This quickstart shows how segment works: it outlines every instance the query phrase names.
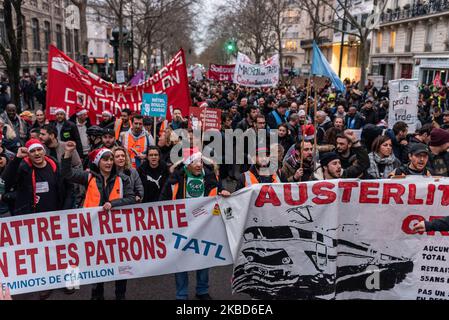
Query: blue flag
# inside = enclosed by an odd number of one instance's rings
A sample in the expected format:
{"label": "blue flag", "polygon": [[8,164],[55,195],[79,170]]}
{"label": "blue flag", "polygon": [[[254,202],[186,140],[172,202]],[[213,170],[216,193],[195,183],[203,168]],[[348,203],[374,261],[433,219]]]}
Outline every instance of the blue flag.
{"label": "blue flag", "polygon": [[313,43],[313,52],[312,73],[313,75],[326,77],[330,79],[333,85],[338,91],[345,92],[345,86],[341,80],[332,69],[329,63],[320,50],[315,41]]}

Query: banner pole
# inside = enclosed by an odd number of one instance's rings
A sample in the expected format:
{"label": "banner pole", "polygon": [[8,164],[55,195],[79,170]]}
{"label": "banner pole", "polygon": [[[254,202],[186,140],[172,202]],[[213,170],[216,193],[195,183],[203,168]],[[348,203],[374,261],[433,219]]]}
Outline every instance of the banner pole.
{"label": "banner pole", "polygon": [[157,136],[156,138],[157,130],[157,119],[158,118],[154,117],[154,121],[153,123],[154,129],[153,127],[154,134],[153,139],[154,137],[155,144],[157,147]]}
{"label": "banner pole", "polygon": [[317,95],[317,91],[315,83],[314,86],[314,94],[315,92],[314,99],[314,172],[316,169],[316,161],[315,161],[317,154],[317,124],[316,120],[317,108],[317,101],[318,103]]}
{"label": "banner pole", "polygon": [[[304,127],[306,126],[308,121],[307,119],[309,111],[309,97],[311,88],[310,84],[311,78],[311,74],[309,73],[307,88],[306,107],[305,114],[306,112],[306,124],[305,122]],[[302,139],[301,144],[301,154],[300,169],[303,169],[303,161],[304,163],[303,151],[305,140],[305,135],[303,130],[301,126],[300,127]],[[301,177],[300,181],[300,183],[302,179]]]}

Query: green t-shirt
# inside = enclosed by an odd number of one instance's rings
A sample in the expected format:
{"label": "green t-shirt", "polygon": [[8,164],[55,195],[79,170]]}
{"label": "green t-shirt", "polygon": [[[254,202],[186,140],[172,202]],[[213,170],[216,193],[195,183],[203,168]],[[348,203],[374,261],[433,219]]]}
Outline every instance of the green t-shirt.
{"label": "green t-shirt", "polygon": [[204,172],[199,176],[194,176],[191,172],[186,169],[184,169],[186,174],[187,179],[186,186],[186,198],[195,198],[204,197],[205,190],[204,177]]}

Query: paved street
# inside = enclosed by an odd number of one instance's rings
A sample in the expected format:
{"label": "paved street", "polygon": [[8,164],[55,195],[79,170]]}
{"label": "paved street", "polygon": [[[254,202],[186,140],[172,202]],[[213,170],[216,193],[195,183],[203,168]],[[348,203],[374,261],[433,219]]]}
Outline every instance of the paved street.
{"label": "paved street", "polygon": [[[175,286],[174,275],[163,276],[132,280],[128,281],[127,296],[127,300],[174,300],[175,296]],[[242,294],[232,295],[230,281],[232,274],[232,265],[227,267],[215,268],[210,271],[210,293],[213,298],[217,300],[247,300],[251,297]],[[65,295],[62,290],[55,290],[48,300],[90,300],[91,286],[84,286],[73,295]],[[109,283],[105,285],[105,300],[111,300],[115,299],[114,290],[114,283]],[[39,293],[15,296],[14,299],[21,300],[39,300]],[[189,272],[190,290],[190,296],[193,300],[195,294],[194,288],[195,284],[195,277],[194,272]]]}

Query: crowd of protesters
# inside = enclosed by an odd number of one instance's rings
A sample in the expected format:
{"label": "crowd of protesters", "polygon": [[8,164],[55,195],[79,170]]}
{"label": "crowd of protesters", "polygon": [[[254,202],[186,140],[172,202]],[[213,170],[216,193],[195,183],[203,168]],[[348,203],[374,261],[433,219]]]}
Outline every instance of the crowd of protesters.
{"label": "crowd of protesters", "polygon": [[[276,88],[250,89],[227,83],[205,81],[190,83],[193,105],[222,109],[222,135],[228,130],[254,131],[261,140],[270,141],[269,132],[277,134],[277,143],[258,147],[253,159],[246,157],[243,164],[218,163],[202,155],[203,145],[197,143],[191,134],[190,148],[184,148],[181,162],[173,161],[170,156],[173,147],[182,142],[175,130],[189,128],[187,117],[175,108],[172,121],[154,121],[125,109],[117,116],[105,110],[99,125],[91,124],[87,110],[80,109],[74,114],[67,114],[63,108],[56,110],[55,121],[48,121],[43,110],[19,112],[18,107],[6,100],[0,116],[1,131],[0,156],[0,214],[13,216],[77,208],[102,207],[106,210],[125,205],[220,195],[226,197],[237,190],[259,183],[290,183],[329,179],[385,179],[408,176],[449,176],[449,87],[421,86],[416,131],[412,133],[405,122],[396,122],[392,129],[388,129],[389,92],[387,85],[376,89],[370,81],[363,91],[359,91],[356,84],[346,81],[346,93],[336,93],[329,83],[319,88],[307,81],[298,86],[287,84]],[[197,271],[197,299],[210,300],[208,269]],[[178,273],[176,277],[176,299],[188,299],[188,273]],[[24,76],[23,97],[30,110],[34,110],[34,90],[27,93],[27,80]],[[126,299],[126,281],[116,281],[116,299]],[[92,299],[104,300],[104,284],[96,284],[92,291]],[[277,163],[276,173],[265,170],[274,158]],[[41,298],[46,299],[52,292],[43,292]],[[420,225],[417,230],[436,227]]]}

